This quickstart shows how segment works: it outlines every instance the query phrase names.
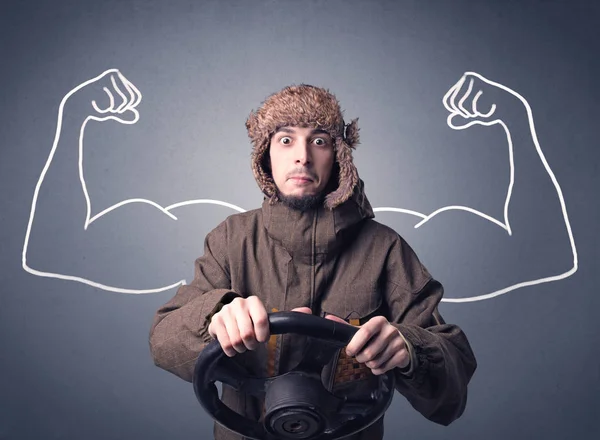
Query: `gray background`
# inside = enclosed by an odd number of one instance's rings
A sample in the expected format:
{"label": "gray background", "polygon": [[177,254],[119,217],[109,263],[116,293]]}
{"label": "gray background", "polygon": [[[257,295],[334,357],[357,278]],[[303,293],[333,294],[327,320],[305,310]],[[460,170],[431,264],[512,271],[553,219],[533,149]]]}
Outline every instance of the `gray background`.
{"label": "gray background", "polygon": [[[196,402],[191,385],[153,366],[146,339],[154,311],[174,295],[174,290],[144,295],[113,293],[74,281],[37,277],[22,270],[21,257],[34,189],[53,144],[60,101],[74,86],[116,67],[143,93],[138,124],[90,123],[85,133],[84,168],[94,214],[129,197],[148,198],[164,206],[184,200],[207,198],[226,201],[251,210],[263,200],[249,169],[250,147],[244,128],[245,117],[269,94],[288,84],[304,82],[330,88],[342,102],[347,118],[360,117],[362,142],[354,157],[373,207],[393,206],[428,213],[447,204],[467,205],[501,219],[509,172],[506,140],[498,126],[452,131],[440,99],[465,71],[475,71],[522,94],[532,107],[539,142],[564,194],[580,263],[578,271],[568,279],[519,289],[486,301],[441,304],[445,320],[458,323],[467,333],[479,362],[463,417],[447,428],[428,422],[397,395],[385,418],[386,438],[459,439],[599,438],[600,384],[598,266],[598,101],[600,9],[597,2],[468,1],[149,1],[3,1],[0,7],[0,429],[0,439],[120,439],[211,438],[212,422]],[[59,148],[40,193],[27,261],[34,268],[142,290],[192,277],[193,258],[201,254],[204,235],[234,211],[211,204],[179,209],[177,223],[147,207],[116,210],[83,231],[84,201],[77,173],[77,134],[92,99],[103,100],[98,86],[80,94],[65,114]],[[510,208],[513,236],[471,214],[441,216],[415,231],[415,217],[385,212],[377,217],[406,237],[433,274],[445,284],[448,299],[474,296],[525,280],[564,272],[573,263],[556,194],[527,137],[525,113],[505,94],[489,89],[480,102],[496,103],[514,129],[516,182]]]}

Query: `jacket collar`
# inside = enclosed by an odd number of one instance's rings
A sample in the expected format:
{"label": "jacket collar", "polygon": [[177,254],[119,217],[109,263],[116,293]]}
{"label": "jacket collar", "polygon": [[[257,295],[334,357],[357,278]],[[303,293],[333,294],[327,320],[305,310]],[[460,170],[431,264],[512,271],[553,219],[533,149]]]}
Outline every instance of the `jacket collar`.
{"label": "jacket collar", "polygon": [[351,198],[337,207],[330,209],[323,206],[307,211],[299,211],[288,207],[280,202],[272,202],[268,199],[264,200],[262,207],[264,224],[269,236],[281,245],[294,257],[310,257],[318,255],[330,256],[335,254],[344,241],[344,233],[365,219],[375,217],[372,208],[364,192],[364,183],[360,180]]}

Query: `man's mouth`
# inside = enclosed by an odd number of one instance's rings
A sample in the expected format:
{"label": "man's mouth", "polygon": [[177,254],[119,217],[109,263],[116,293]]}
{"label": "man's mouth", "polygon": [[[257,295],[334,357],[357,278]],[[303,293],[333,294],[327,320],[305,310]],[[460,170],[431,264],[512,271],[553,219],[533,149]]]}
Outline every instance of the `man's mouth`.
{"label": "man's mouth", "polygon": [[297,176],[292,176],[288,179],[292,180],[302,182],[306,181],[311,182],[314,180],[311,177],[307,176],[299,175],[295,175]]}

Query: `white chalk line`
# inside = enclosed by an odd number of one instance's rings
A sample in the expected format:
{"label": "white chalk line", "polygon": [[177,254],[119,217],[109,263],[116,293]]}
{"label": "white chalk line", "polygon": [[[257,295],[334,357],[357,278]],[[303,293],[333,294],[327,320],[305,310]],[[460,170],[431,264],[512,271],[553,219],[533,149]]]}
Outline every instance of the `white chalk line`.
{"label": "white chalk line", "polygon": [[[123,101],[116,109],[113,95],[107,87],[103,88],[109,99],[109,106],[105,109],[100,109],[94,100],[91,104],[99,114],[112,113],[107,117],[88,116],[82,124],[79,137],[79,175],[86,202],[86,218],[84,224],[84,231],[92,223],[112,211],[127,204],[138,203],[150,204],[174,220],[178,218],[169,211],[179,207],[197,204],[214,204],[230,208],[238,212],[246,212],[243,208],[224,201],[209,199],[199,199],[180,202],[164,207],[153,201],[139,198],[124,200],[91,217],[92,207],[83,172],[83,142],[86,125],[91,120],[99,122],[111,120],[126,124],[135,124],[139,119],[139,114],[136,108],[141,101],[142,95],[137,88],[116,69],[108,69],[100,75],[82,83],[65,95],[59,107],[56,133],[51,151],[36,185],[22,254],[22,268],[33,275],[80,282],[104,290],[122,293],[154,293],[164,291],[185,284],[187,280],[182,280],[170,285],[152,289],[127,289],[99,283],[80,277],[36,270],[27,265],[27,249],[39,191],[53,158],[60,139],[64,106],[68,98],[80,89],[109,75],[114,89]],[[419,228],[440,213],[453,210],[466,211],[485,219],[507,231],[508,235],[513,235],[508,218],[508,210],[514,183],[514,159],[512,139],[508,128],[504,122],[499,119],[492,121],[475,120],[461,126],[452,124],[453,118],[458,115],[464,118],[478,117],[487,118],[493,115],[497,106],[493,103],[488,113],[481,113],[477,108],[477,103],[483,92],[479,90],[471,102],[471,113],[463,105],[472,92],[474,83],[473,77],[506,91],[519,99],[524,105],[527,111],[529,127],[536,150],[557,191],[573,254],[573,267],[568,271],[558,275],[519,283],[482,295],[463,298],[442,298],[444,302],[462,303],[488,299],[504,294],[519,288],[564,279],[576,272],[578,265],[577,253],[562,191],[542,152],[536,133],[531,109],[528,102],[519,94],[506,86],[489,80],[474,72],[466,72],[456,84],[448,90],[441,102],[450,113],[447,119],[448,127],[457,130],[462,130],[475,125],[491,126],[497,124],[501,125],[505,132],[509,148],[510,178],[504,208],[504,222],[470,207],[456,205],[443,207],[427,215],[408,209],[389,207],[374,208],[375,212],[392,212],[409,214],[422,219],[414,227]],[[469,83],[467,91],[456,105],[455,101],[459,92],[468,77]],[[130,110],[135,116],[133,120],[126,120],[114,115],[123,113]],[[129,94],[129,98],[120,90],[113,74],[117,75]]]}
{"label": "white chalk line", "polygon": [[[511,229],[508,217],[508,210],[514,184],[514,154],[512,138],[510,131],[506,124],[500,119],[489,121],[475,120],[461,126],[454,125],[452,121],[456,115],[464,118],[479,117],[487,118],[492,116],[497,108],[494,103],[486,114],[478,111],[477,103],[483,91],[478,91],[472,102],[472,113],[468,112],[463,104],[472,91],[475,77],[486,83],[499,88],[511,94],[520,100],[526,109],[532,139],[539,157],[555,188],[560,204],[573,256],[573,266],[564,273],[519,283],[485,294],[471,297],[459,298],[443,298],[442,302],[461,303],[485,300],[499,296],[519,288],[561,280],[570,276],[578,270],[578,256],[562,190],[542,151],[537,134],[530,105],[524,97],[515,91],[499,83],[489,80],[476,72],[466,72],[456,84],[443,96],[442,103],[450,113],[446,122],[451,129],[462,130],[475,125],[491,126],[497,124],[501,125],[505,133],[509,149],[509,167],[510,173],[508,189],[504,206],[504,223],[477,210],[463,206],[447,206],[436,210],[428,215],[408,210],[402,210],[395,208],[375,208],[374,211],[385,212],[383,211],[401,212],[417,216],[423,219],[413,227],[419,228],[440,213],[453,210],[461,210],[469,212],[487,220],[507,231],[508,235],[512,235]],[[455,104],[456,97],[468,77],[469,79],[469,86],[463,97]]]}
{"label": "white chalk line", "polygon": [[[171,205],[165,208],[150,200],[138,198],[122,201],[106,209],[92,217],[92,211],[91,202],[84,175],[83,160],[83,145],[85,129],[90,119],[99,122],[112,120],[125,124],[135,124],[139,119],[139,113],[136,108],[142,100],[142,95],[137,88],[116,69],[109,69],[99,75],[82,83],[67,93],[63,98],[59,106],[55,136],[51,150],[35,187],[22,253],[22,266],[24,270],[36,276],[79,282],[103,290],[120,293],[137,294],[155,293],[172,289],[178,286],[186,284],[185,278],[172,284],[150,289],[129,289],[96,282],[82,277],[52,272],[40,271],[29,266],[27,262],[27,252],[40,189],[53,159],[60,140],[63,118],[64,108],[67,101],[73,94],[85,87],[108,76],[116,92],[122,98],[122,103],[116,108],[113,93],[106,87],[102,87],[109,100],[108,108],[101,109],[94,99],[90,104],[98,114],[111,114],[103,117],[89,116],[84,120],[80,129],[78,151],[79,155],[78,162],[79,177],[86,202],[86,216],[84,224],[84,231],[93,222],[112,211],[122,206],[133,203],[144,203],[153,206],[174,220],[178,218],[169,211],[178,207],[193,204],[214,204],[229,207],[240,212],[245,212],[242,208],[232,204],[215,200],[206,199],[192,200]],[[115,73],[129,93],[129,99],[119,88],[115,79]],[[131,120],[124,119],[116,115],[125,113],[130,110],[135,117]]]}

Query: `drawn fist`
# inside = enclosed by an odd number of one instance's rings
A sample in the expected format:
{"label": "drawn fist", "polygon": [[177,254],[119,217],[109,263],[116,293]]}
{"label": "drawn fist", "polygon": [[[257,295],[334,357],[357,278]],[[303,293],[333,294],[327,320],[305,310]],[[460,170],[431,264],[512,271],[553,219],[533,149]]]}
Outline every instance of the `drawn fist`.
{"label": "drawn fist", "polygon": [[[66,95],[64,101],[71,101],[70,112],[86,112],[87,118],[99,121],[113,120],[125,124],[135,124],[139,119],[139,113],[136,107],[141,103],[142,95],[138,89],[117,69],[109,69],[98,76],[81,84]],[[80,105],[86,108],[80,111]]]}
{"label": "drawn fist", "polygon": [[[506,96],[515,97],[525,101],[520,95],[507,87],[492,81],[475,72],[466,72],[457,83],[450,88],[443,98],[443,104],[450,113],[447,119],[447,123],[452,129],[461,130],[476,124],[489,126],[502,122],[507,113],[503,111],[501,116],[497,111],[496,100],[504,101]],[[503,110],[508,110],[510,106],[502,103]]]}

